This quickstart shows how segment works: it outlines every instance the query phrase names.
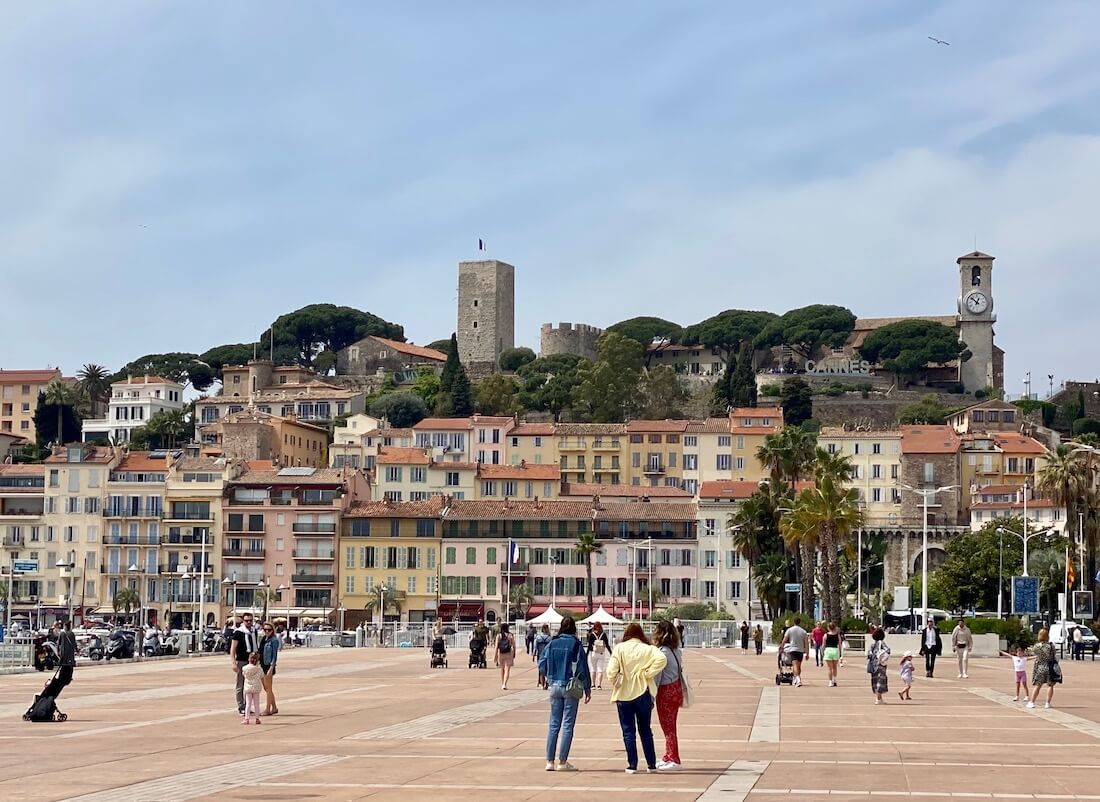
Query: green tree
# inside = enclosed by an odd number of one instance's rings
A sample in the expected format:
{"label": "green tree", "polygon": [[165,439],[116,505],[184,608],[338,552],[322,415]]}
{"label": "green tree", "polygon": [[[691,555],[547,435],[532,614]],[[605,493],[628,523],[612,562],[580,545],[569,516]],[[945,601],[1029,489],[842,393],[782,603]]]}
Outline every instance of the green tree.
{"label": "green tree", "polygon": [[522,583],[512,587],[508,593],[508,599],[510,607],[510,612],[515,609],[516,617],[526,619],[529,611],[534,602],[534,596],[533,591],[530,585],[526,583]]}
{"label": "green tree", "polygon": [[326,348],[316,355],[313,360],[313,369],[320,375],[325,376],[335,369],[337,362],[337,355],[335,351]]}
{"label": "green tree", "polygon": [[412,392],[421,398],[428,409],[434,409],[441,389],[441,379],[434,367],[429,365],[422,365],[417,367],[417,375],[412,387]]}
{"label": "green tree", "polygon": [[777,315],[772,312],[729,309],[684,329],[681,341],[687,345],[701,344],[707,347],[720,349],[724,360],[728,363],[732,355],[738,354],[747,346],[751,345],[769,323],[777,319]]}
{"label": "green tree", "polygon": [[[930,593],[930,602],[950,610],[965,609],[996,610],[999,577],[1003,582],[1004,604],[1008,606],[1008,579],[1021,573],[1023,549],[1021,539],[1013,535],[999,535],[997,529],[1003,527],[1018,532],[1022,531],[1022,521],[1018,518],[999,518],[987,523],[977,532],[964,532],[949,539],[945,545],[946,557],[942,564],[931,573],[929,584],[931,589],[934,585],[935,593]],[[920,572],[916,578],[916,599],[920,598]],[[1003,543],[1003,571],[998,572],[1001,565],[1001,543]]]}
{"label": "green tree", "polygon": [[1086,434],[1100,434],[1100,420],[1088,418],[1079,418],[1073,422],[1072,428],[1072,432],[1075,437]]}
{"label": "green tree", "polygon": [[605,332],[614,332],[624,337],[634,340],[646,349],[656,340],[667,340],[672,343],[678,342],[683,334],[683,328],[675,323],[661,318],[648,316],[642,316],[621,321],[608,326]]}
{"label": "green tree", "polygon": [[590,532],[585,532],[578,535],[574,548],[584,559],[586,570],[586,586],[587,609],[590,614],[593,610],[593,588],[592,565],[592,555],[603,552],[603,546],[595,535]]}
{"label": "green tree", "polygon": [[730,405],[734,407],[755,407],[757,403],[757,390],[755,374],[752,364],[752,346],[744,345],[737,358],[735,370],[731,377],[729,391]]}
{"label": "green tree", "polygon": [[928,365],[946,363],[957,359],[963,361],[969,359],[971,355],[965,344],[959,340],[956,331],[938,322],[918,319],[908,319],[883,326],[871,332],[859,347],[859,352],[863,359],[893,372],[899,378],[916,378],[926,374]]}
{"label": "green tree", "polygon": [[41,448],[50,443],[63,444],[81,441],[82,421],[76,409],[74,392],[63,382],[56,379],[49,384],[44,392],[40,392],[34,414],[34,421],[37,443]]}
{"label": "green tree", "polygon": [[540,358],[521,367],[517,372],[521,385],[519,393],[519,400],[524,409],[551,412],[557,420],[564,410],[570,406],[575,389],[580,382],[582,368],[593,364],[588,360],[575,354],[558,354]]}
{"label": "green tree", "polygon": [[[256,355],[266,359],[269,355],[269,350],[259,350],[259,343],[241,343],[237,344],[228,344],[214,347],[199,355],[198,360],[209,365],[219,379],[224,366],[246,365]],[[288,364],[296,364],[291,351],[291,360]],[[284,364],[277,361],[276,364]]]}
{"label": "green tree", "polygon": [[511,372],[515,372],[524,365],[534,361],[536,358],[536,354],[532,349],[525,347],[518,347],[507,349],[502,352],[499,359],[499,366],[502,371]]}
{"label": "green tree", "polygon": [[384,395],[375,400],[370,407],[370,414],[377,418],[384,418],[393,428],[409,428],[428,416],[428,409],[423,400],[416,393],[406,392],[392,392]]}
{"label": "green tree", "polygon": [[780,401],[784,415],[784,421],[785,425],[800,426],[811,418],[813,413],[812,390],[807,382],[798,376],[785,379],[780,390]]}
{"label": "green tree", "polygon": [[125,587],[117,591],[112,598],[112,608],[116,614],[123,611],[128,617],[133,610],[141,607],[141,601],[138,593],[134,588]]}
{"label": "green tree", "polygon": [[474,405],[473,390],[467,373],[459,358],[459,349],[456,335],[452,334],[449,346],[447,360],[442,371],[439,391],[436,404],[436,413],[445,417],[462,417],[472,414]]}
{"label": "green tree", "polygon": [[642,376],[643,360],[642,347],[637,341],[612,331],[607,331],[598,338],[598,361],[582,369],[579,383],[574,392],[574,403],[577,410],[589,420],[597,422],[621,422],[630,417],[638,407],[639,393]]}
{"label": "green tree", "polygon": [[515,416],[523,410],[517,396],[519,389],[519,384],[513,376],[499,373],[495,373],[478,382],[475,387],[475,408],[477,412],[487,415]]}
{"label": "green tree", "polygon": [[143,428],[154,438],[155,448],[163,448],[172,449],[188,437],[191,428],[185,410],[167,410],[156,413],[148,421]]}
{"label": "green tree", "polygon": [[642,387],[643,408],[642,413],[645,418],[653,420],[680,419],[685,417],[685,407],[689,400],[688,390],[680,376],[670,366],[663,365],[650,369],[643,378]]}
{"label": "green tree", "polygon": [[789,311],[768,323],[756,338],[756,347],[770,347],[786,345],[805,359],[813,359],[820,348],[824,346],[841,347],[854,329],[856,317],[848,308],[832,305],[816,304]]}
{"label": "green tree", "polygon": [[368,591],[363,609],[371,616],[378,612],[380,618],[384,618],[385,614],[390,611],[400,614],[402,607],[400,602],[397,598],[396,589],[391,586],[378,584]]}
{"label": "green tree", "polygon": [[312,304],[282,315],[260,337],[261,350],[268,352],[273,337],[276,348],[285,347],[293,349],[300,365],[313,368],[315,357],[324,350],[336,352],[369,335],[404,341],[403,327],[374,315],[354,308],[329,304]]}
{"label": "green tree", "polygon": [[764,607],[765,617],[774,619],[782,608],[785,595],[784,586],[787,580],[790,567],[786,556],[780,552],[772,552],[764,555],[757,564],[756,577],[756,585],[757,595]]}
{"label": "green tree", "polygon": [[450,342],[450,338],[444,338],[430,342],[426,347],[441,352],[439,353],[447,354]]}
{"label": "green tree", "polygon": [[926,395],[919,399],[899,407],[897,412],[898,424],[929,424],[940,425],[945,423],[950,410],[942,404],[936,396]]}
{"label": "green tree", "polygon": [[92,418],[98,418],[102,409],[105,415],[111,387],[109,383],[110,373],[104,366],[92,363],[84,365],[77,374],[78,382],[82,393],[89,403],[89,413]]}

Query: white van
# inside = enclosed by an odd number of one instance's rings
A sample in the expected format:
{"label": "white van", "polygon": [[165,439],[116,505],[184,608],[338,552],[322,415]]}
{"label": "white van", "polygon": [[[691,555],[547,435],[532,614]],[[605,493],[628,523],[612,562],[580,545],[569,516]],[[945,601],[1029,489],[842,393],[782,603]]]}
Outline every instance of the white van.
{"label": "white van", "polygon": [[1057,647],[1063,647],[1068,650],[1072,648],[1074,629],[1078,628],[1082,629],[1082,637],[1085,654],[1094,654],[1100,646],[1100,639],[1086,626],[1073,621],[1060,621],[1051,625],[1048,631],[1050,642]]}

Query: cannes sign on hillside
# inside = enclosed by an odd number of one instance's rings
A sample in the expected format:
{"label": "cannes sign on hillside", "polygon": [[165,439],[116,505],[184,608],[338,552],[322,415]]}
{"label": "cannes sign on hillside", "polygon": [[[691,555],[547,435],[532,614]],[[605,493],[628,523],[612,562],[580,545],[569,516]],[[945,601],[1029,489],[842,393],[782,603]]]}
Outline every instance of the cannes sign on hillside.
{"label": "cannes sign on hillside", "polygon": [[829,358],[818,361],[808,359],[805,363],[805,370],[807,374],[828,375],[871,375],[871,365],[867,360]]}

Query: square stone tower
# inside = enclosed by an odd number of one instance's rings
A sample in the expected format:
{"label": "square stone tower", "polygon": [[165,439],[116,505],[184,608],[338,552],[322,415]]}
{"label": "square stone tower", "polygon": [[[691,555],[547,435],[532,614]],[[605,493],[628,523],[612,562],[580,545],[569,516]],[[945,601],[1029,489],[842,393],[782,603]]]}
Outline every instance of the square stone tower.
{"label": "square stone tower", "polygon": [[514,347],[514,266],[497,260],[459,262],[457,335],[461,362],[473,376],[482,376],[496,371],[501,352]]}

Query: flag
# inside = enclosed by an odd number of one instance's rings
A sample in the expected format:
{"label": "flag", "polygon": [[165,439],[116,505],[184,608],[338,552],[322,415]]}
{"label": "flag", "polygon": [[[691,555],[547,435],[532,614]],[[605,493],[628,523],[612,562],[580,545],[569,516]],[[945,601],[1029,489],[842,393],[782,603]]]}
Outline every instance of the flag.
{"label": "flag", "polygon": [[519,563],[520,559],[520,554],[518,544],[513,541],[510,544],[510,555],[511,563],[515,564]]}
{"label": "flag", "polygon": [[478,250],[483,251],[487,250],[485,242],[483,239],[479,238],[478,241]]}
{"label": "flag", "polygon": [[1076,576],[1072,560],[1068,562],[1067,569],[1067,583],[1068,587],[1072,588],[1076,581]]}

